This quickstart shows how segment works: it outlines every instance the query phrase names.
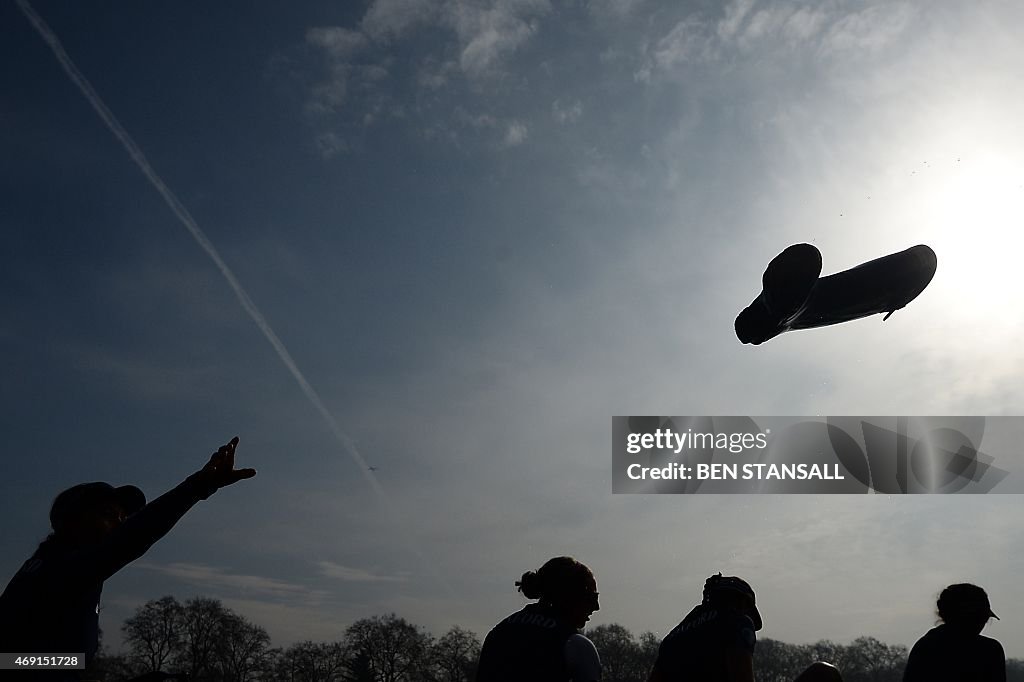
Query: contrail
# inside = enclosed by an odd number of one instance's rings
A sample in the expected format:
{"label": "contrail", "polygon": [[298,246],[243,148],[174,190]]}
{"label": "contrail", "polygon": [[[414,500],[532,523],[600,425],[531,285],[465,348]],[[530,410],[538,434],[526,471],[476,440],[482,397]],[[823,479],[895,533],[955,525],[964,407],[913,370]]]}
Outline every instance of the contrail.
{"label": "contrail", "polygon": [[315,390],[300,371],[287,349],[187,209],[152,167],[140,149],[72,61],[53,32],[25,0],[17,0],[18,5],[50,47],[67,74],[78,87],[108,127],[188,231],[221,272],[243,307],[272,346],[311,403],[327,422],[333,434],[364,472],[366,479],[378,493],[383,495],[384,491],[369,470],[367,463],[330,413]]}
{"label": "contrail", "polygon": [[[65,72],[79,89],[176,216],[214,263],[226,280],[242,306],[271,345],[313,407],[324,419],[334,437],[359,468],[366,480],[394,517],[394,521],[404,528],[408,527],[399,511],[389,498],[351,438],[345,433],[298,367],[285,346],[187,209],[152,167],[140,149],[73,62],[52,30],[25,0],[16,0],[20,9],[52,51]],[[423,560],[420,565],[431,566],[413,546],[413,551]],[[451,592],[455,592],[440,577],[436,577]]]}

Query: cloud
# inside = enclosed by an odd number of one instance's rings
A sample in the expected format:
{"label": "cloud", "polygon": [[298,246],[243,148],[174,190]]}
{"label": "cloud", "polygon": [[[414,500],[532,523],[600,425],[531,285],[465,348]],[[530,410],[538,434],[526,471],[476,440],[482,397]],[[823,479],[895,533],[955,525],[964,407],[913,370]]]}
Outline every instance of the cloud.
{"label": "cloud", "polygon": [[735,0],[726,7],[725,15],[719,22],[717,26],[717,33],[720,39],[725,41],[730,40],[736,36],[743,21],[746,17],[755,3],[755,0]]}
{"label": "cloud", "polygon": [[318,135],[315,140],[317,149],[321,156],[325,159],[329,159],[334,157],[349,150],[347,142],[334,132],[327,131]]}
{"label": "cloud", "polygon": [[707,31],[708,27],[707,23],[695,17],[689,17],[677,23],[663,38],[658,41],[653,54],[654,63],[661,69],[668,70],[684,63],[710,59],[714,54],[714,46]]}
{"label": "cloud", "polygon": [[362,33],[339,27],[333,26],[331,27],[316,27],[308,29],[306,35],[306,40],[308,44],[321,48],[334,59],[346,59],[367,45],[367,40]]}
{"label": "cloud", "polygon": [[915,11],[906,3],[898,3],[890,5],[876,5],[838,18],[829,29],[821,48],[825,53],[866,51],[874,52],[890,44],[904,32],[914,17]]}
{"label": "cloud", "polygon": [[361,22],[362,30],[375,39],[382,40],[399,37],[417,26],[435,21],[443,5],[435,0],[376,0],[368,9]]}
{"label": "cloud", "polygon": [[353,568],[332,562],[328,561],[320,561],[318,564],[323,575],[335,579],[347,582],[403,582],[407,580],[407,576],[387,575],[381,575],[362,569]]}
{"label": "cloud", "polygon": [[520,145],[527,139],[528,133],[527,127],[522,123],[518,121],[514,121],[509,124],[504,140],[505,147],[511,147]]}
{"label": "cloud", "polygon": [[551,10],[547,0],[499,0],[488,7],[475,3],[446,3],[443,21],[455,31],[460,42],[460,64],[464,72],[473,77],[480,77],[492,71],[500,61],[513,53],[535,33],[537,28],[536,19]]}
{"label": "cloud", "polygon": [[725,8],[725,16],[717,23],[716,36],[720,46],[749,50],[762,45],[770,48],[773,41],[778,45],[792,48],[812,41],[821,34],[826,23],[840,20],[838,15],[829,16],[829,9],[820,5],[781,1],[765,3],[758,9],[756,0],[736,0]]}
{"label": "cloud", "polygon": [[631,14],[644,0],[590,0],[587,4],[587,8],[591,15],[601,19],[619,20]]}
{"label": "cloud", "polygon": [[314,86],[310,94],[310,98],[306,106],[307,111],[314,114],[326,114],[338,112],[345,101],[348,90],[348,82],[350,67],[346,64],[335,64],[329,70],[330,74],[328,78]]}
{"label": "cloud", "polygon": [[491,150],[508,149],[522,144],[529,138],[529,126],[521,120],[502,118],[490,113],[469,111],[460,106],[456,106],[447,120],[436,125],[433,131],[435,135],[444,135],[446,139],[457,144],[473,139]]}
{"label": "cloud", "polygon": [[[372,106],[381,107],[383,84],[391,75],[388,67],[391,58],[369,53],[357,60],[359,53],[366,53],[370,42],[362,33],[339,27],[321,27],[307,30],[306,42],[317,49],[319,54],[325,61],[325,75],[311,86],[306,106],[307,113],[323,116],[341,113],[344,107],[349,105],[350,97],[360,95],[360,101],[352,108],[360,110],[367,100]],[[334,152],[338,151],[337,145],[333,144],[328,146]]]}
{"label": "cloud", "polygon": [[318,114],[328,114],[338,112],[345,102],[349,89],[349,81],[353,72],[352,56],[367,46],[368,41],[361,33],[340,27],[318,27],[307,30],[306,43],[318,49],[327,60],[327,75],[312,87],[309,99],[306,105],[307,112]]}
{"label": "cloud", "polygon": [[570,104],[564,103],[560,100],[555,100],[552,105],[552,115],[555,121],[560,124],[575,123],[581,116],[583,112],[582,103],[578,100]]}
{"label": "cloud", "polygon": [[537,31],[537,19],[551,11],[549,0],[494,0],[490,2],[478,2],[423,0],[376,0],[367,10],[360,24],[360,30],[331,27],[308,29],[306,39],[309,44],[322,48],[336,60],[347,60],[369,44],[368,38],[387,43],[406,37],[415,29],[424,26],[440,27],[454,33],[459,55],[458,63],[466,75],[478,77],[493,73],[501,61],[512,54]]}
{"label": "cloud", "polygon": [[310,640],[328,642],[342,640],[346,629],[354,620],[375,614],[355,611],[333,605],[330,609],[249,599],[226,598],[221,601],[227,607],[265,628],[270,636],[273,645],[287,647],[298,642]]}
{"label": "cloud", "polygon": [[[476,0],[471,2],[451,0],[377,0],[370,5],[356,27],[318,26],[307,29],[304,43],[321,62],[322,73],[308,83],[305,110],[315,131],[315,147],[325,160],[356,147],[366,128],[386,119],[403,118],[405,109],[394,106],[395,99],[406,99],[412,89],[428,96],[420,100],[419,119],[435,105],[436,98],[428,95],[447,89],[457,93],[459,86],[471,80],[476,88],[505,76],[504,63],[536,34],[540,19],[552,10],[548,0]],[[458,139],[457,131],[449,129],[450,108],[427,117],[443,121],[422,120],[423,133],[427,138]],[[497,147],[517,146],[525,139],[525,125],[513,123]],[[417,29],[430,29],[430,41],[416,41]]]}
{"label": "cloud", "polygon": [[915,16],[915,10],[906,3],[874,5],[855,11],[848,11],[834,5],[824,6],[791,1],[780,1],[759,3],[755,0],[735,0],[724,7],[722,17],[715,22],[701,12],[692,12],[679,19],[668,32],[643,49],[646,55],[644,65],[635,73],[635,81],[650,82],[654,73],[675,71],[684,65],[726,60],[731,54],[756,54],[759,61],[770,58],[779,50],[790,51],[806,47],[809,57],[840,54],[873,53],[891,44],[903,34]]}
{"label": "cloud", "polygon": [[783,26],[783,30],[792,41],[804,42],[819,34],[824,24],[826,17],[824,10],[817,8],[802,7],[788,17]]}
{"label": "cloud", "polygon": [[[366,10],[358,30],[335,27],[312,28],[307,31],[306,42],[325,50],[334,60],[347,62],[354,54],[370,45],[370,39],[382,42],[391,42],[406,37],[417,28],[428,26],[444,29],[454,34],[459,66],[466,75],[476,77],[494,74],[502,61],[510,56],[536,33],[538,19],[551,11],[549,0],[500,0],[468,2],[452,0],[377,0]],[[419,55],[417,59],[440,60],[444,65],[450,61],[435,54]],[[450,53],[449,46],[440,45],[438,51],[442,56]]]}
{"label": "cloud", "polygon": [[430,57],[426,57],[417,72],[417,86],[427,90],[439,90],[450,83],[454,74],[458,71],[458,63],[454,61],[443,61]]}
{"label": "cloud", "polygon": [[367,45],[367,37],[356,31],[352,31],[335,26],[321,27],[309,29],[306,33],[306,42],[322,49],[336,59],[343,59],[347,58]]}
{"label": "cloud", "polygon": [[157,564],[146,562],[136,562],[134,566],[148,570],[155,571],[182,581],[202,586],[207,589],[224,589],[237,593],[256,594],[274,598],[292,600],[299,599],[306,603],[319,603],[327,596],[325,592],[311,589],[306,586],[263,576],[231,573],[224,569],[207,565],[179,562],[167,564]]}

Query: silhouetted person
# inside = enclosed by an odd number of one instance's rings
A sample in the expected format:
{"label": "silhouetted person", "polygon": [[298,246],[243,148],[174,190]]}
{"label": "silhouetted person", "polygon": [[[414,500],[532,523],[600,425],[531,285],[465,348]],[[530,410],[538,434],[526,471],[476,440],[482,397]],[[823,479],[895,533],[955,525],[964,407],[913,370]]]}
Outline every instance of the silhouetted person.
{"label": "silhouetted person", "polygon": [[999,618],[992,612],[986,592],[975,584],[953,584],[943,590],[937,602],[938,616],[943,622],[920,638],[911,650],[903,678],[904,682],[1006,682],[1006,663],[1004,651],[999,642],[979,634],[991,618]]}
{"label": "silhouetted person", "polygon": [[591,614],[599,609],[598,593],[594,575],[587,566],[569,557],[557,557],[548,561],[539,570],[526,572],[515,584],[528,599],[539,599],[538,603],[529,605],[504,619],[490,631],[483,643],[476,682],[598,682],[601,672],[600,661],[594,644],[581,633]]}
{"label": "silhouetted person", "polygon": [[[219,489],[255,475],[255,470],[233,468],[237,436],[213,454],[207,464],[176,487],[148,504],[142,490],[133,486],[116,487],[100,482],[79,484],[62,492],[54,500],[50,513],[51,533],[11,580],[0,598],[0,651],[12,653],[40,653],[85,654],[86,663],[93,658],[98,647],[99,602],[104,581],[144,553],[173,527],[190,508]],[[41,679],[77,679],[81,671],[36,674]],[[18,679],[31,679],[29,671],[18,673]]]}
{"label": "silhouetted person", "polygon": [[[762,620],[756,605],[754,592],[747,582],[737,577],[725,577],[719,573],[706,580],[701,601],[662,641],[649,682],[680,682],[694,680],[705,682],[754,682],[753,655],[756,640],[755,633],[762,628]],[[842,678],[837,669],[828,664],[819,662],[812,665],[797,678],[797,682],[841,682]]]}
{"label": "silhouetted person", "polygon": [[933,278],[937,264],[936,254],[929,246],[920,245],[864,263],[853,268],[819,279],[822,264],[821,253],[811,244],[797,244],[787,248],[770,262],[762,277],[763,291],[736,317],[735,328],[738,339],[745,344],[760,344],[786,331],[826,326],[885,312],[885,318],[905,306],[923,291]]}

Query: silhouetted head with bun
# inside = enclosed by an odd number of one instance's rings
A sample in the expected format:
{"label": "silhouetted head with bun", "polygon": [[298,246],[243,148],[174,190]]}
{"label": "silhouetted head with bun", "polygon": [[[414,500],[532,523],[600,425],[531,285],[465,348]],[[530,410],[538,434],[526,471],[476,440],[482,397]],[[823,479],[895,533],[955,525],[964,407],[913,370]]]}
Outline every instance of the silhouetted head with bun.
{"label": "silhouetted head with bun", "polygon": [[971,584],[963,583],[948,586],[942,591],[937,602],[937,613],[940,619],[949,626],[979,634],[991,618],[998,618],[991,609],[987,594],[981,587]]}
{"label": "silhouetted head with bun", "polygon": [[529,599],[538,599],[541,605],[551,609],[560,620],[578,629],[584,628],[591,614],[599,610],[599,596],[594,575],[586,565],[570,557],[563,556],[550,559],[539,570],[525,572],[519,581],[515,583],[520,592]]}

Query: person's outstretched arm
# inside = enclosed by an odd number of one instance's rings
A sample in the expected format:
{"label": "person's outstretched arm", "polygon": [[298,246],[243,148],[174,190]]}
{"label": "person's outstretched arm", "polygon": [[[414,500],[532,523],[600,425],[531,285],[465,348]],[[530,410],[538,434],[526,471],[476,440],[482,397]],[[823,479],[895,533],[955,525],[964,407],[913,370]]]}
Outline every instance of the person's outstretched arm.
{"label": "person's outstretched arm", "polygon": [[256,471],[250,468],[234,469],[235,448],[240,440],[236,437],[227,444],[219,448],[204,467],[184,480],[181,484],[154,500],[115,528],[97,546],[82,549],[74,566],[75,576],[83,579],[103,581],[132,561],[143,555],[154,543],[162,537],[199,501],[207,498],[219,489],[256,475]]}

